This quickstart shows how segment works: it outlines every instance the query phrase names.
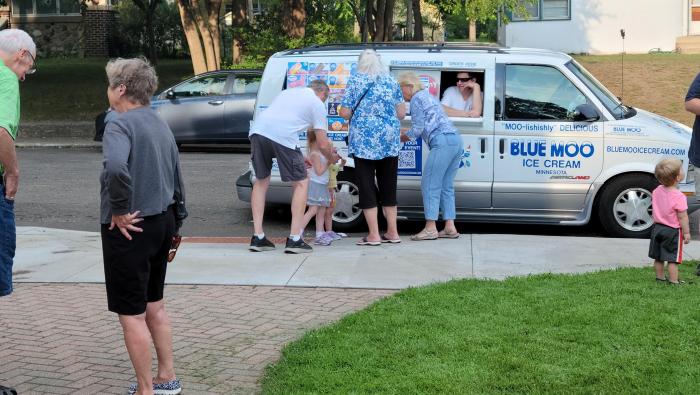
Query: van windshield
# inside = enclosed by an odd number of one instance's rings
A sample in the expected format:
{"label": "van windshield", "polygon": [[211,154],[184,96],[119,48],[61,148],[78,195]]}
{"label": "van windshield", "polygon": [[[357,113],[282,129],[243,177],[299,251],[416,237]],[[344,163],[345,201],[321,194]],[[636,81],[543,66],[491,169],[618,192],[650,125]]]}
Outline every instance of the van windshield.
{"label": "van windshield", "polygon": [[621,119],[628,118],[636,114],[636,110],[623,104],[623,103],[583,67],[574,60],[570,60],[565,66],[571,71],[584,83],[612,114],[617,119]]}

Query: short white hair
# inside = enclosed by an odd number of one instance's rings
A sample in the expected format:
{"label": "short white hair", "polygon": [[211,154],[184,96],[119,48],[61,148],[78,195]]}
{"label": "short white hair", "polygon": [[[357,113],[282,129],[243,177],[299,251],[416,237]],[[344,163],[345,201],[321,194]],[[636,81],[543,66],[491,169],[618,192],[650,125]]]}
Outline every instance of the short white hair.
{"label": "short white hair", "polygon": [[7,54],[13,54],[23,49],[28,50],[36,58],[36,46],[30,35],[24,31],[19,29],[5,29],[0,31],[0,51]]}
{"label": "short white hair", "polygon": [[365,49],[359,56],[358,60],[358,64],[357,68],[358,72],[365,73],[370,75],[375,76],[387,73],[387,72],[379,56],[375,50],[371,49]]}

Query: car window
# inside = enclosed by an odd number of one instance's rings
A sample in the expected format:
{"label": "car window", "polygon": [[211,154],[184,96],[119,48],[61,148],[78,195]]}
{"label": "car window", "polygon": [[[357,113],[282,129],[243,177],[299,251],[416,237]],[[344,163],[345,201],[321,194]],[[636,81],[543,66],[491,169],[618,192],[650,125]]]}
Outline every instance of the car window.
{"label": "car window", "polygon": [[506,119],[535,120],[554,120],[573,121],[575,114],[576,107],[587,102],[586,97],[556,68],[547,66],[525,65],[506,65],[506,82],[505,115]]}
{"label": "car window", "polygon": [[232,93],[237,94],[254,94],[258,91],[261,79],[261,76],[255,75],[237,75],[234,81]]}
{"label": "car window", "polygon": [[215,96],[224,94],[224,88],[229,74],[223,73],[221,74],[212,74],[193,79],[177,86],[173,90],[173,91],[177,97]]}

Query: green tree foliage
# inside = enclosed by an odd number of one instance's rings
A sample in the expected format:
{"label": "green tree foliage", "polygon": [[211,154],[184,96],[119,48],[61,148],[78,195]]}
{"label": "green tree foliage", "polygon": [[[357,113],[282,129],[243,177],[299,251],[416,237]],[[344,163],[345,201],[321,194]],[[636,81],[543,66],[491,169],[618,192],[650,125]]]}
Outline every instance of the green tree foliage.
{"label": "green tree foliage", "polygon": [[306,0],[305,5],[307,17],[304,38],[290,38],[286,35],[280,22],[284,10],[279,3],[271,5],[263,14],[257,17],[252,25],[248,23],[244,26],[233,30],[233,34],[240,38],[243,53],[244,63],[257,62],[263,61],[272,54],[285,49],[301,47],[316,44],[324,44],[338,42],[351,42],[356,40],[353,33],[354,21],[352,13],[343,2],[336,2],[332,0]]}
{"label": "green tree foliage", "polygon": [[[505,10],[511,10],[522,14],[526,13],[525,5],[528,3],[534,4],[537,0],[425,0],[436,6],[439,11],[443,16],[452,15],[462,15],[468,20],[474,20],[480,22],[496,19],[500,11]],[[501,17],[503,22],[507,23],[508,19],[506,13],[501,12]]]}
{"label": "green tree foliage", "polygon": [[[142,11],[131,1],[121,1],[117,8],[119,12],[119,20],[113,40],[113,56],[131,56],[146,53],[146,33],[144,29],[145,17]],[[155,50],[158,56],[170,58],[182,56],[185,49],[184,35],[177,7],[174,3],[163,2],[156,8],[153,28],[155,36]]]}

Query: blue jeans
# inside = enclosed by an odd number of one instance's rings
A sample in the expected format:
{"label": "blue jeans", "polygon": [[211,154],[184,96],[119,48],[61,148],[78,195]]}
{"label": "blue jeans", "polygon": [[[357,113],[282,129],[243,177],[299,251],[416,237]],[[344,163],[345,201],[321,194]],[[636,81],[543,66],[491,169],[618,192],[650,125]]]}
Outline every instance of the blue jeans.
{"label": "blue jeans", "polygon": [[434,221],[438,219],[439,213],[442,207],[444,220],[454,220],[456,216],[455,195],[453,182],[463,153],[463,144],[461,138],[458,134],[451,133],[437,135],[430,140],[430,152],[423,170],[421,185],[423,199],[425,219]]}
{"label": "blue jeans", "polygon": [[5,189],[3,185],[0,185],[0,296],[6,296],[12,293],[12,269],[16,246],[16,235],[14,211],[14,201],[10,201],[5,198]]}

